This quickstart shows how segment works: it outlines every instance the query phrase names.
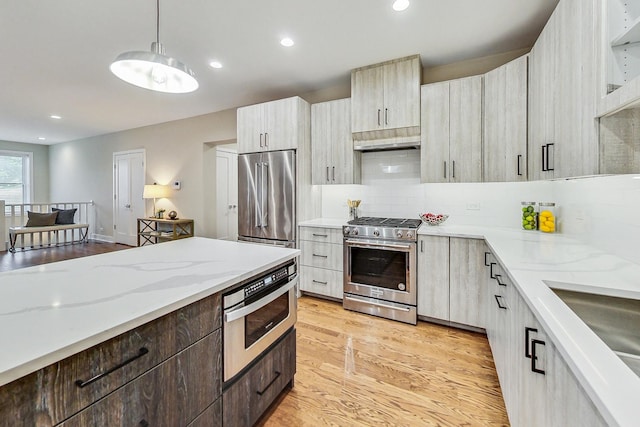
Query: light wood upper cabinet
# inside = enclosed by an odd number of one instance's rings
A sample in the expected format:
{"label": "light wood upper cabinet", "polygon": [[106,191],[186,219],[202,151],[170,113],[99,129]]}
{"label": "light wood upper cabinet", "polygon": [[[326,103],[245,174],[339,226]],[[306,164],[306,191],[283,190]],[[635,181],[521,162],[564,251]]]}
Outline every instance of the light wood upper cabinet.
{"label": "light wood upper cabinet", "polygon": [[422,69],[419,55],[394,60],[353,70],[351,76],[352,104],[351,125],[354,139],[360,140],[387,139],[397,137],[403,138],[420,135],[420,86]]}
{"label": "light wood upper cabinet", "polygon": [[422,169],[421,167],[422,182],[480,182],[482,178],[482,75],[426,85],[421,87],[422,118],[421,157]]}
{"label": "light wood upper cabinet", "polygon": [[506,181],[525,181],[527,177],[527,102],[528,59],[526,55],[484,74],[484,104],[483,175],[485,182]]}
{"label": "light wood upper cabinet", "polygon": [[265,151],[271,151],[291,149],[296,149],[303,132],[306,101],[298,97],[293,97],[280,100],[238,108],[237,113],[237,132],[238,152],[243,153]]}
{"label": "light wood upper cabinet", "polygon": [[339,100],[313,104],[311,108],[312,180],[313,185],[334,184],[359,184],[361,179],[361,153],[353,150],[353,145],[350,122],[351,112],[351,100],[347,98]]}
{"label": "light wood upper cabinet", "polygon": [[598,174],[598,127],[596,118],[601,84],[601,15],[602,5],[600,0],[561,0],[552,15],[530,53],[529,84],[529,179],[542,179]]}

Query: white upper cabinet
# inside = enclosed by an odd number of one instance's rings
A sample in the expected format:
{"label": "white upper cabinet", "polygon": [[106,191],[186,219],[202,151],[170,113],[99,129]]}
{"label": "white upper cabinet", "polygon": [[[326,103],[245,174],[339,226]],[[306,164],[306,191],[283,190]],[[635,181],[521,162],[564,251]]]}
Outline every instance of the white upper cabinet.
{"label": "white upper cabinet", "polygon": [[337,184],[359,184],[361,179],[361,153],[353,151],[353,145],[350,122],[351,114],[351,99],[346,99],[319,103],[311,105],[311,134],[312,156],[312,183],[316,185]]}
{"label": "white upper cabinet", "polygon": [[420,138],[416,138],[420,133],[420,86],[422,70],[419,55],[394,60],[353,70],[351,75],[352,107],[351,124],[354,140],[383,140],[403,142],[412,136],[415,142]]}
{"label": "white upper cabinet", "polygon": [[528,169],[529,179],[543,179],[598,174],[598,126],[596,118],[601,86],[601,0],[561,0],[532,49],[529,61],[529,110]]}
{"label": "white upper cabinet", "polygon": [[508,181],[525,181],[527,177],[527,119],[528,61],[527,56],[522,56],[484,75],[484,127],[483,150],[483,176],[485,182]]}
{"label": "white upper cabinet", "polygon": [[293,97],[280,100],[238,108],[237,113],[237,140],[239,153],[293,149],[297,149],[299,139],[303,137],[302,133],[305,125],[305,107],[306,101],[298,97]]}
{"label": "white upper cabinet", "polygon": [[456,80],[424,85],[421,90],[422,117],[421,156],[421,168],[422,182],[480,182],[482,178],[482,76],[475,76]]}

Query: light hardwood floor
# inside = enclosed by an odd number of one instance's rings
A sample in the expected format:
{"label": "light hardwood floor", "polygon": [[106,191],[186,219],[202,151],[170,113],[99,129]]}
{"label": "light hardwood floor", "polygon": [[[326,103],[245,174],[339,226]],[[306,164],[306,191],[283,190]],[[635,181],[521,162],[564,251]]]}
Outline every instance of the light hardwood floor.
{"label": "light hardwood floor", "polygon": [[297,371],[294,388],[281,396],[279,400],[260,421],[259,426],[468,426],[509,425],[488,341],[484,335],[421,322],[414,326],[344,310],[340,304],[304,296],[299,301],[297,332]]}

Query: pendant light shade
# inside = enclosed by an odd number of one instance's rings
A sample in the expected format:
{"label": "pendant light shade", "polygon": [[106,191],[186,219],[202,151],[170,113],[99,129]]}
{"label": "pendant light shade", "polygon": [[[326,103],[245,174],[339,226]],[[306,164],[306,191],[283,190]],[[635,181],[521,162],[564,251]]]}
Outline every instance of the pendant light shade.
{"label": "pendant light shade", "polygon": [[165,55],[164,47],[159,41],[159,0],[157,0],[157,40],[151,44],[151,51],[131,51],[120,54],[110,66],[111,72],[119,78],[133,85],[155,91],[170,93],[188,93],[196,90],[199,85],[192,70],[179,60]]}

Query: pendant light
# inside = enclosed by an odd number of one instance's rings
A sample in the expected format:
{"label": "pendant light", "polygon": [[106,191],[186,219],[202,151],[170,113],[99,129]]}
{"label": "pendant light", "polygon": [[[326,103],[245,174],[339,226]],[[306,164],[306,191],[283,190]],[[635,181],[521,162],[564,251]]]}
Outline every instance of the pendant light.
{"label": "pendant light", "polygon": [[159,0],[157,1],[156,41],[151,44],[151,51],[131,51],[120,54],[110,66],[111,72],[121,79],[136,86],[155,91],[170,93],[186,93],[194,91],[199,87],[192,70],[183,63],[176,59],[165,55],[165,49],[159,41]]}

